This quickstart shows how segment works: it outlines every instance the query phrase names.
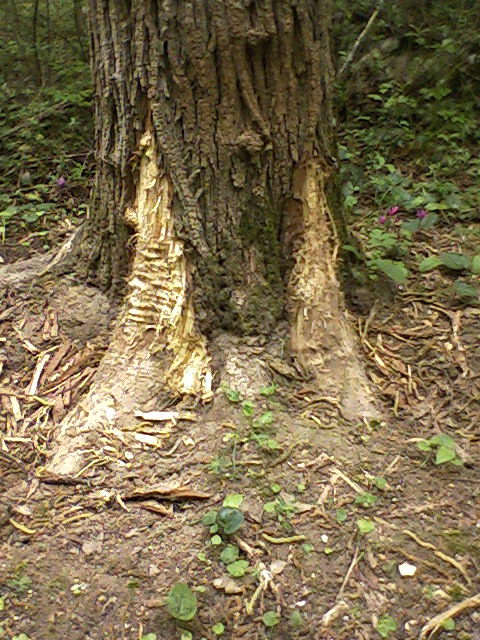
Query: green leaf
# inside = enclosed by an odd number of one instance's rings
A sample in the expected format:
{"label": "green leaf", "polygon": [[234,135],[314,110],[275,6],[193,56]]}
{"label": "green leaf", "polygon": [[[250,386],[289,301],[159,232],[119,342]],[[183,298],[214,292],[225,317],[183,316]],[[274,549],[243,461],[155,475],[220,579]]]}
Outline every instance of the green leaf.
{"label": "green leaf", "polygon": [[220,560],[225,564],[229,564],[237,560],[239,553],[239,549],[236,545],[232,545],[228,544],[222,551],[220,555]]}
{"label": "green leaf", "polygon": [[270,438],[268,439],[267,440],[267,447],[272,450],[276,450],[281,449],[281,447],[277,441],[274,439]]}
{"label": "green leaf", "polygon": [[245,416],[247,418],[252,416],[254,412],[254,404],[250,401],[244,401],[242,404],[242,411]]}
{"label": "green leaf", "polygon": [[29,636],[28,637],[25,633],[21,633],[21,634],[17,636],[13,636],[12,640],[31,640]]}
{"label": "green leaf", "polygon": [[214,546],[219,546],[222,544],[222,540],[221,536],[217,535],[213,535],[211,538],[211,544]]}
{"label": "green leaf", "polygon": [[255,426],[261,427],[264,426],[270,425],[273,421],[273,415],[271,411],[267,411],[254,421]]}
{"label": "green leaf", "polygon": [[448,618],[441,623],[442,628],[448,631],[453,631],[456,627],[455,620],[452,618]]}
{"label": "green leaf", "polygon": [[440,433],[431,437],[429,441],[432,445],[439,446],[443,446],[455,449],[455,442],[452,437],[446,434]]}
{"label": "green leaf", "polygon": [[272,395],[276,392],[276,387],[275,383],[271,383],[273,384],[267,387],[263,387],[259,390],[259,394],[260,394],[267,397]]}
{"label": "green leaf", "polygon": [[376,629],[382,638],[388,638],[391,633],[396,631],[397,627],[395,620],[389,614],[383,614],[378,620]]}
{"label": "green leaf", "polygon": [[178,620],[185,621],[193,620],[197,610],[197,604],[195,595],[186,583],[179,582],[173,586],[168,595],[167,603],[169,612],[172,617]]}
{"label": "green leaf", "polygon": [[346,521],[348,516],[347,511],[344,509],[338,509],[336,513],[336,519],[339,524],[340,524]]}
{"label": "green leaf", "polygon": [[457,296],[461,298],[477,298],[479,294],[479,290],[475,287],[469,284],[459,280],[454,282],[454,291]]}
{"label": "green leaf", "polygon": [[440,446],[437,450],[436,454],[435,463],[437,465],[444,464],[456,458],[456,454],[455,449],[445,446]]}
{"label": "green leaf", "polygon": [[375,504],[377,497],[372,494],[368,492],[361,492],[363,493],[358,493],[355,498],[355,504],[360,504],[361,506],[368,507],[372,506]]}
{"label": "green leaf", "polygon": [[240,395],[238,391],[225,386],[226,387],[223,387],[224,392],[230,402],[234,403],[238,403],[240,400]]}
{"label": "green leaf", "polygon": [[142,636],[141,640],[157,640],[157,637],[155,633],[147,633],[149,634],[142,635]]}
{"label": "green leaf", "polygon": [[420,220],[420,224],[419,226],[423,229],[428,229],[432,227],[438,222],[439,218],[438,214],[433,213],[429,213],[426,217]]}
{"label": "green leaf", "polygon": [[399,284],[405,284],[408,274],[408,272],[405,266],[402,262],[385,259],[378,259],[374,261],[375,267],[382,272],[388,277],[394,281]]}
{"label": "green leaf", "polygon": [[434,202],[431,202],[425,205],[425,209],[428,211],[440,211],[445,210],[449,208],[447,204],[443,202],[438,203]]}
{"label": "green leaf", "polygon": [[480,275],[480,254],[476,255],[472,258],[471,268],[472,272],[472,273],[476,275]]}
{"label": "green leaf", "polygon": [[428,256],[421,261],[419,265],[419,271],[423,273],[431,271],[437,268],[443,264],[443,259],[438,256]]}
{"label": "green leaf", "polygon": [[5,610],[5,597],[3,596],[4,597],[0,597],[0,612],[1,612]]}
{"label": "green leaf", "polygon": [[276,506],[276,502],[268,502],[263,505],[263,508],[266,513],[274,513],[275,511]]}
{"label": "green leaf", "polygon": [[191,631],[187,630],[183,629],[185,630],[182,630],[181,640],[193,640],[193,635]]}
{"label": "green leaf", "polygon": [[216,521],[217,516],[217,512],[213,510],[210,511],[209,511],[203,516],[202,520],[202,524],[206,526],[210,526],[214,524]]}
{"label": "green leaf", "polygon": [[227,565],[227,570],[229,574],[233,577],[241,577],[245,575],[246,570],[249,566],[249,562],[245,560],[237,560]]}
{"label": "green leaf", "polygon": [[303,619],[299,611],[296,610],[291,613],[290,618],[290,623],[292,627],[297,629],[302,627],[303,623]]}
{"label": "green leaf", "polygon": [[357,522],[357,526],[360,533],[361,535],[366,534],[374,530],[375,526],[374,522],[366,519],[358,519]]}
{"label": "green leaf", "polygon": [[218,512],[217,517],[217,522],[223,531],[226,535],[230,535],[239,529],[242,524],[244,520],[243,513],[239,509],[230,507],[224,507]]}
{"label": "green leaf", "polygon": [[272,484],[271,487],[270,487],[273,493],[279,493],[281,490],[281,486],[278,484]]}
{"label": "green leaf", "polygon": [[303,552],[307,554],[314,550],[314,545],[310,543],[306,543],[302,544],[302,546]]}
{"label": "green leaf", "polygon": [[215,634],[219,636],[223,634],[225,630],[225,627],[223,623],[222,622],[218,622],[212,626],[212,630]]}
{"label": "green leaf", "polygon": [[454,270],[465,270],[469,268],[470,264],[470,257],[461,254],[449,253],[441,252],[439,257],[442,261],[443,266],[449,269]]}
{"label": "green leaf", "polygon": [[233,508],[238,509],[238,508],[242,502],[244,497],[242,494],[230,494],[228,495],[227,495],[223,502],[223,507],[229,507]]}
{"label": "green leaf", "polygon": [[211,535],[218,533],[219,527],[217,523],[216,523],[212,525],[209,530],[210,534],[213,534]]}
{"label": "green leaf", "polygon": [[272,628],[278,624],[280,620],[279,616],[278,615],[275,611],[269,610],[271,611],[267,611],[262,617],[262,620],[264,624],[267,628]]}
{"label": "green leaf", "polygon": [[387,484],[387,482],[385,478],[376,476],[374,479],[375,484],[379,490],[383,490],[386,488]]}
{"label": "green leaf", "polygon": [[422,451],[427,452],[431,450],[432,449],[432,445],[430,441],[424,439],[417,442],[417,448]]}

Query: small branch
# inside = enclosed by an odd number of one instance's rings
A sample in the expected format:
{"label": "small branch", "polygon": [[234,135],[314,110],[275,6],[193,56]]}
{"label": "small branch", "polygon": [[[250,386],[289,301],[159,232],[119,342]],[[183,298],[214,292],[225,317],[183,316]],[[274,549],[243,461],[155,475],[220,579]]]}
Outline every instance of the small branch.
{"label": "small branch", "polygon": [[384,3],[384,0],[380,0],[376,8],[372,14],[365,27],[356,40],[353,47],[350,52],[347,56],[344,62],[337,75],[337,79],[340,79],[345,73],[351,64],[360,46],[363,42],[371,30],[376,19]]}
{"label": "small branch", "polygon": [[441,626],[443,622],[450,618],[453,618],[467,609],[476,608],[480,607],[480,593],[477,594],[456,604],[432,618],[422,629],[419,636],[419,640],[424,640],[428,637],[431,637]]}

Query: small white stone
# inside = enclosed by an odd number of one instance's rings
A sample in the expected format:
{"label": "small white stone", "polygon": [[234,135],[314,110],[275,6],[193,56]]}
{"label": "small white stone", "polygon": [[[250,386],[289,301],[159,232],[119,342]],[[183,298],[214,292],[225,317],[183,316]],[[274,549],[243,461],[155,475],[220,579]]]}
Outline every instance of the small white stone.
{"label": "small white stone", "polygon": [[399,572],[402,577],[409,577],[413,576],[416,572],[417,568],[416,566],[408,563],[409,562],[405,562],[401,564],[398,567]]}
{"label": "small white stone", "polygon": [[328,535],[326,534],[322,534],[321,539],[321,540],[323,543],[327,543],[328,541]]}

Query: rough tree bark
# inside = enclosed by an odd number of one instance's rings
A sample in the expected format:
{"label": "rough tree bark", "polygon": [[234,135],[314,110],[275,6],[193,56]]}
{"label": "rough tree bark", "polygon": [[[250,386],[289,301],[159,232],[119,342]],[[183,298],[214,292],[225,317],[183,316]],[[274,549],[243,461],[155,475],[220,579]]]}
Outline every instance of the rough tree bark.
{"label": "rough tree bark", "polygon": [[[122,424],[122,417],[139,408],[153,408],[162,392],[210,399],[214,385],[222,378],[245,390],[269,375],[257,347],[283,339],[283,326],[289,326],[289,351],[303,368],[313,374],[326,393],[334,393],[343,404],[343,412],[352,416],[372,414],[372,404],[348,322],[336,272],[342,224],[336,201],[336,169],[331,90],[333,70],[329,40],[330,12],[327,0],[90,0],[89,7],[95,97],[97,174],[92,207],[83,248],[93,276],[100,286],[118,288],[129,272],[125,303],[108,350],[87,400],[62,424],[63,443],[51,462],[56,471],[70,471],[79,461],[79,452],[90,430]],[[244,351],[245,336],[257,349]],[[270,353],[285,354],[283,347]]]}

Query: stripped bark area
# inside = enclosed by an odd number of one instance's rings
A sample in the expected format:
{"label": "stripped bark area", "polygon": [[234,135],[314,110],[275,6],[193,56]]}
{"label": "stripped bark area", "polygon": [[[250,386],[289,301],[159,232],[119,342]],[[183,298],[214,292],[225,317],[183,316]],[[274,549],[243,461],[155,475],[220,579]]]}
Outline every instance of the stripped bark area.
{"label": "stripped bark area", "polygon": [[352,405],[352,415],[371,413],[369,393],[346,316],[336,273],[342,218],[334,206],[335,168],[331,88],[332,68],[330,53],[328,0],[166,0],[154,3],[143,0],[89,0],[95,97],[97,171],[92,210],[83,250],[97,283],[120,290],[131,261],[129,246],[134,256],[124,307],[107,354],[85,403],[63,426],[62,433],[87,434],[94,422],[114,430],[133,409],[141,409],[163,391],[208,399],[212,390],[212,366],[210,354],[214,354],[218,383],[222,378],[244,390],[266,384],[269,374],[259,350],[246,347],[245,336],[268,343],[290,322],[291,354],[331,393],[330,386]]}

